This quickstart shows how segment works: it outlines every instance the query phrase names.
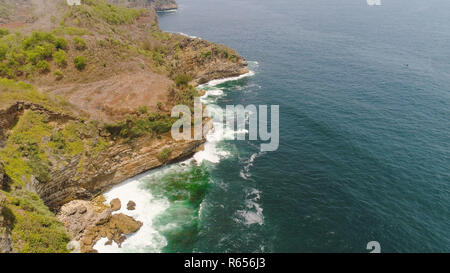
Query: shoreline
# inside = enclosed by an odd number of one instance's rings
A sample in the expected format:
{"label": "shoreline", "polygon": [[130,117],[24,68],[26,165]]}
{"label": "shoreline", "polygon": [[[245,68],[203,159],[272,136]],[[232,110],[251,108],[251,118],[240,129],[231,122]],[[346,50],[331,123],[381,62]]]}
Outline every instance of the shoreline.
{"label": "shoreline", "polygon": [[[136,211],[130,211],[122,210],[113,213],[123,213],[143,223],[143,226],[136,232],[126,236],[127,238],[123,244],[138,244],[143,241],[152,242],[156,239],[152,236],[159,238],[158,242],[165,241],[165,245],[159,245],[161,250],[167,244],[167,239],[163,238],[164,236],[154,229],[152,220],[158,215],[168,209],[170,205],[166,201],[156,200],[151,192],[139,188],[140,181],[146,178],[159,173],[163,174],[179,168],[188,168],[192,166],[199,166],[204,160],[217,164],[220,160],[220,154],[215,150],[217,142],[207,138],[212,137],[215,132],[213,127],[211,127],[205,137],[203,143],[196,152],[181,158],[176,158],[164,165],[144,172],[136,176],[128,178],[122,182],[115,185],[102,193],[105,198],[104,204],[108,204],[115,199],[119,199],[123,204],[130,201],[137,202]],[[208,86],[213,87],[226,82],[235,81],[255,75],[254,71],[252,71],[232,77],[216,79],[212,80],[205,84],[197,85],[195,88],[200,89]],[[122,248],[115,244],[109,246],[105,246],[106,238],[101,238],[93,245],[93,249],[101,253],[117,252]],[[208,97],[207,90],[204,95],[199,98]],[[208,154],[215,154],[213,158],[206,156]],[[142,237],[150,236],[147,240]],[[141,248],[147,248],[142,245]],[[206,105],[205,101],[201,102]]]}

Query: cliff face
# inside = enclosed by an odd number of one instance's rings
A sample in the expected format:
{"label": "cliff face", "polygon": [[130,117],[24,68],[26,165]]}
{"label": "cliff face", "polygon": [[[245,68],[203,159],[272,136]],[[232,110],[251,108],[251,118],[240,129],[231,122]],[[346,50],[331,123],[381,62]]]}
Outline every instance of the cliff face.
{"label": "cliff face", "polygon": [[[181,103],[191,105],[197,93],[193,86],[215,79],[239,75],[248,72],[246,61],[232,49],[206,41],[163,32],[159,29],[154,8],[160,10],[173,7],[173,1],[111,1],[122,6],[113,8],[101,0],[84,0],[82,6],[68,8],[62,0],[55,6],[54,1],[38,0],[24,0],[17,3],[0,30],[0,155],[0,209],[0,251],[29,252],[64,252],[70,236],[53,214],[70,202],[89,201],[114,185],[143,172],[189,156],[200,148],[204,141],[174,141],[169,133],[173,120],[170,116],[171,106]],[[64,221],[71,236],[82,241],[86,238],[97,238],[105,231],[93,229],[81,235],[73,231],[72,224],[76,225],[69,214]],[[174,83],[178,76],[193,79],[190,83]],[[18,14],[32,14],[33,20],[26,16],[14,16]],[[129,9],[124,6],[142,7],[147,9]],[[0,8],[6,5],[9,0],[0,1]],[[118,219],[108,218],[112,224]],[[121,238],[120,233],[113,238]]]}

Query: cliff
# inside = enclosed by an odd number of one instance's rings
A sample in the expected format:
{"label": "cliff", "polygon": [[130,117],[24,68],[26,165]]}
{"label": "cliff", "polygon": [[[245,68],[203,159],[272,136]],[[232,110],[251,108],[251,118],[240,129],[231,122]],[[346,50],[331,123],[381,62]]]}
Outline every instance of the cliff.
{"label": "cliff", "polygon": [[[82,6],[68,7],[64,1],[24,0],[13,3],[8,0],[0,0],[0,78],[0,178],[1,192],[0,251],[27,252],[65,252],[70,237],[87,238],[106,232],[88,227],[82,235],[73,233],[68,220],[64,222],[66,228],[54,217],[63,205],[82,200],[90,201],[114,185],[143,172],[189,156],[202,146],[203,141],[174,141],[170,136],[169,131],[174,121],[170,116],[171,106],[180,103],[191,105],[197,92],[193,86],[214,79],[238,75],[248,71],[246,61],[232,49],[205,41],[163,32],[159,29],[155,10],[169,7],[171,1],[114,1],[120,6],[112,6],[103,1],[84,0]],[[116,226],[118,219],[110,217],[104,224]],[[178,77],[193,79],[189,82],[175,83]],[[9,13],[2,13],[2,8],[9,9]],[[123,228],[124,232],[132,230],[128,226]],[[135,227],[133,221],[122,218]],[[113,238],[122,238],[120,233]]]}

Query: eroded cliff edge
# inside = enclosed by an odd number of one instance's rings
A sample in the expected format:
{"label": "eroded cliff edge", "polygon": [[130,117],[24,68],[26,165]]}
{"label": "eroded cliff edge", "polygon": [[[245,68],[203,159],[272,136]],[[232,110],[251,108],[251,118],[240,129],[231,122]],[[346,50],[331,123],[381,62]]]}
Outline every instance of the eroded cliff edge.
{"label": "eroded cliff edge", "polygon": [[[177,142],[171,139],[169,131],[173,121],[169,112],[173,105],[182,103],[191,106],[197,93],[193,86],[214,79],[239,75],[248,72],[246,61],[232,49],[205,41],[163,32],[158,27],[154,3],[148,7],[149,1],[133,1],[133,6],[145,9],[130,9],[127,1],[118,1],[119,6],[110,6],[106,2],[85,0],[80,7],[68,7],[64,1],[20,1],[11,6],[11,1],[2,0],[0,6],[10,8],[7,18],[2,17],[0,28],[0,149],[1,171],[0,175],[2,220],[0,227],[1,252],[63,252],[71,237],[80,236],[69,229],[69,233],[55,217],[61,206],[73,200],[91,200],[112,186],[140,173],[178,159],[188,157],[201,147],[202,141],[187,141]],[[117,219],[109,217],[105,224]]]}

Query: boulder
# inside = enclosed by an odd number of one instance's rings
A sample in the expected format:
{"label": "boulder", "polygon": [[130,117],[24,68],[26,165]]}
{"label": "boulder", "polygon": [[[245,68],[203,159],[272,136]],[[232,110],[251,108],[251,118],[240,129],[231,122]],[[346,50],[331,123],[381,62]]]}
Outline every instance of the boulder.
{"label": "boulder", "polygon": [[130,200],[127,204],[127,210],[135,210],[136,206],[136,203],[135,202]]}
{"label": "boulder", "polygon": [[117,211],[121,209],[121,203],[120,199],[116,198],[114,199],[110,202],[111,210],[114,211],[112,212]]}

